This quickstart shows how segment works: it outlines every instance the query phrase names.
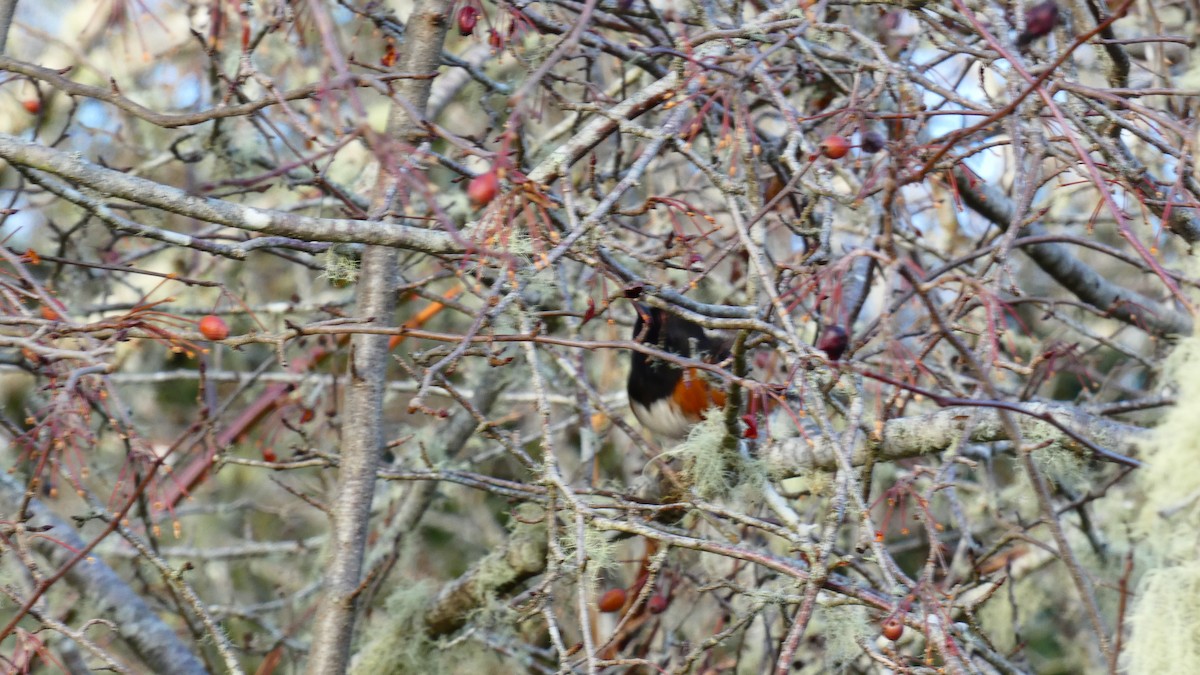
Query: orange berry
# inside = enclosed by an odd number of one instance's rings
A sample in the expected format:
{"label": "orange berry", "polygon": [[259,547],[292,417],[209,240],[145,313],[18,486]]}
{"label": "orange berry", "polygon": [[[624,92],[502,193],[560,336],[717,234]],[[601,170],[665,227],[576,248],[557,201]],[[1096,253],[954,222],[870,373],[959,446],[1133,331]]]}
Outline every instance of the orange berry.
{"label": "orange berry", "polygon": [[386,47],[380,62],[383,67],[391,67],[395,64],[397,57],[397,52],[393,43],[389,41]]}
{"label": "orange berry", "polygon": [[229,327],[223,319],[217,316],[209,314],[202,318],[199,322],[198,328],[200,333],[206,338],[210,340],[222,340],[229,336]]}
{"label": "orange berry", "polygon": [[622,588],[612,588],[605,592],[598,601],[597,606],[601,612],[615,612],[620,610],[625,604],[627,595],[626,590]]}
{"label": "orange berry", "polygon": [[845,137],[838,135],[832,135],[825,138],[821,143],[819,147],[823,155],[832,159],[839,159],[843,157],[848,153],[850,146],[849,142]]}
{"label": "orange berry", "polygon": [[882,635],[889,640],[896,641],[902,636],[904,627],[902,621],[896,617],[892,617],[885,621],[882,628]]}

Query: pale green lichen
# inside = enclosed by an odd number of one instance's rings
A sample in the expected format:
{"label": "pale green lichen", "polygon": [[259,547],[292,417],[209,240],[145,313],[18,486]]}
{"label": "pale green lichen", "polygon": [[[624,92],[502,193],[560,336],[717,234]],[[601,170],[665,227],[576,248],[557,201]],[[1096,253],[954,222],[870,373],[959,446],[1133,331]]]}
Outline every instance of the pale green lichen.
{"label": "pale green lichen", "polygon": [[813,632],[824,635],[826,640],[824,656],[826,672],[842,671],[863,653],[857,641],[867,639],[875,632],[868,618],[866,609],[860,605],[839,604],[825,607],[819,606],[814,616]]}
{"label": "pale green lichen", "polygon": [[1136,604],[1130,619],[1132,635],[1126,655],[1129,673],[1136,675],[1147,674],[1200,673],[1200,573],[1200,560],[1194,560],[1167,567],[1160,567],[1145,574],[1139,585]]}
{"label": "pale green lichen", "polygon": [[1162,370],[1175,382],[1178,403],[1164,418],[1144,448],[1146,465],[1139,470],[1138,479],[1144,498],[1134,532],[1139,539],[1137,568],[1145,571],[1137,586],[1130,621],[1133,630],[1123,657],[1130,673],[1180,674],[1200,672],[1200,540],[1200,472],[1193,469],[1200,444],[1200,416],[1193,409],[1200,398],[1200,338],[1190,337],[1180,342]]}
{"label": "pale green lichen", "polygon": [[818,497],[822,497],[831,495],[835,486],[835,476],[834,472],[815,470],[805,470],[781,482],[781,486],[787,493],[792,494],[810,495]]}
{"label": "pale green lichen", "polygon": [[[429,636],[428,622],[438,587],[432,582],[402,580],[392,588],[384,610],[377,613],[364,638],[365,644],[350,671],[356,675],[417,675],[468,672],[513,672],[513,664],[473,636],[483,633],[502,642],[509,639],[517,620],[516,613],[495,596],[495,589],[501,588],[544,558],[544,526],[537,523],[543,513],[535,506],[523,505],[517,509],[524,522],[514,519],[510,528],[513,533],[508,546],[492,552],[475,563],[469,591],[477,603],[469,612],[468,621],[473,629],[453,638],[436,639]],[[410,565],[403,563],[397,567],[406,570]],[[402,560],[411,559],[407,549]]]}
{"label": "pale green lichen", "polygon": [[435,660],[438,654],[435,643],[429,639],[423,626],[423,619],[428,603],[436,589],[432,584],[418,582],[406,584],[402,583],[394,586],[386,602],[386,610],[379,614],[380,619],[372,623],[371,629],[367,636],[368,641],[353,665],[351,672],[357,675],[384,673],[427,672],[438,672]]}
{"label": "pale green lichen", "polygon": [[[586,557],[587,582],[593,584],[597,582],[602,571],[615,569],[618,565],[617,552],[617,546],[613,541],[609,534],[585,525],[583,532],[583,544]],[[560,534],[560,544],[566,559],[573,563],[576,559],[579,540],[575,526],[567,525]]]}
{"label": "pale green lichen", "polygon": [[723,446],[726,431],[723,417],[718,409],[710,409],[702,421],[692,427],[687,439],[679,445],[661,455],[662,460],[672,457],[682,459],[683,469],[696,493],[703,498],[710,499],[727,494],[735,483],[735,467],[731,462],[731,455]]}
{"label": "pale green lichen", "polygon": [[324,270],[321,276],[330,283],[338,286],[356,282],[359,274],[360,260],[357,256],[350,254],[337,246],[331,246],[326,252]]}
{"label": "pale green lichen", "polygon": [[1058,443],[1053,443],[1048,446],[1033,452],[1033,459],[1044,474],[1051,480],[1069,490],[1076,493],[1086,491],[1090,483],[1090,476],[1087,469],[1087,465],[1083,458]]}

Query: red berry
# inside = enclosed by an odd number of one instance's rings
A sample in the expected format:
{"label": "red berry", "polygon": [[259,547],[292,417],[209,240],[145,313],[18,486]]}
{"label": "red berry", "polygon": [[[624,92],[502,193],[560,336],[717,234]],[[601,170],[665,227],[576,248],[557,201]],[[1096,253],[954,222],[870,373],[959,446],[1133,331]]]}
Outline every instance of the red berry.
{"label": "red berry", "polygon": [[464,37],[472,35],[477,23],[480,12],[477,8],[470,6],[464,6],[459,10],[457,18],[459,32]]}
{"label": "red berry", "polygon": [[848,335],[845,329],[838,325],[830,325],[826,327],[816,345],[817,349],[824,351],[831,361],[838,361],[844,353],[849,343]]}
{"label": "red berry", "polygon": [[34,98],[22,101],[22,105],[27,112],[31,114],[39,114],[41,107],[41,103],[39,99]]}
{"label": "red berry", "polygon": [[199,322],[198,328],[200,333],[206,338],[210,340],[222,340],[229,336],[229,329],[225,321],[219,317],[211,314],[202,318]]}
{"label": "red berry", "polygon": [[261,454],[264,461],[269,462],[275,462],[277,459],[277,455],[273,449],[268,448],[263,449]]}
{"label": "red berry", "polygon": [[500,184],[496,171],[492,169],[471,179],[467,188],[467,194],[470,201],[475,208],[482,208],[491,202],[499,192]]}
{"label": "red berry", "polygon": [[489,29],[488,40],[488,44],[490,48],[498,52],[503,46],[503,38],[501,37],[499,32],[494,29]]}
{"label": "red berry", "polygon": [[622,588],[611,588],[602,595],[597,604],[600,612],[614,612],[618,611],[624,606],[627,596],[626,590]]}
{"label": "red berry", "polygon": [[650,598],[647,604],[648,611],[653,614],[660,614],[666,610],[669,604],[667,597],[657,594]]}
{"label": "red berry", "polygon": [[899,618],[893,617],[886,620],[882,627],[882,635],[889,640],[896,641],[902,636],[904,627],[902,622]]}
{"label": "red berry", "polygon": [[850,146],[849,142],[845,137],[838,135],[830,135],[823,140],[819,146],[822,154],[827,157],[833,159],[839,159],[843,157],[848,153]]}
{"label": "red berry", "polygon": [[50,321],[57,321],[62,319],[61,314],[55,309],[49,305],[43,304],[40,308],[40,313],[43,319]]}

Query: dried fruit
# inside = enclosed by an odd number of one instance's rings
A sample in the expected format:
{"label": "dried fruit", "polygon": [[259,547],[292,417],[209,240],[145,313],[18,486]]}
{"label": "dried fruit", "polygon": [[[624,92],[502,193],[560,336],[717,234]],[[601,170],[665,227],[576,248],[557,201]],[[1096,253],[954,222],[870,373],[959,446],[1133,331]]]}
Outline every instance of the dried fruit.
{"label": "dried fruit", "polygon": [[601,612],[614,612],[618,611],[624,606],[627,596],[626,590],[622,588],[612,588],[605,592],[600,598],[597,605]]}
{"label": "dried fruit", "polygon": [[843,157],[848,153],[850,146],[849,142],[845,137],[838,135],[830,135],[823,140],[820,145],[820,150],[823,155],[831,159],[839,159]]}
{"label": "dried fruit", "polygon": [[1054,28],[1058,20],[1059,9],[1055,0],[1048,0],[1028,8],[1025,15],[1025,30],[1018,37],[1017,42],[1018,46],[1026,46],[1034,40],[1049,34]]}
{"label": "dried fruit", "polygon": [[477,23],[480,13],[479,9],[471,6],[465,6],[459,10],[457,18],[459,32],[464,37],[472,35]]}
{"label": "dried fruit", "polygon": [[838,361],[844,353],[848,345],[848,335],[846,330],[838,325],[829,325],[824,330],[816,345],[817,349],[824,351],[831,361]]}
{"label": "dried fruit", "polygon": [[215,315],[210,314],[203,317],[199,322],[198,328],[200,333],[206,338],[210,340],[222,340],[229,336],[229,328],[225,321],[221,318]]}
{"label": "dried fruit", "polygon": [[482,208],[491,202],[499,192],[500,186],[499,178],[494,168],[484,173],[471,179],[467,188],[467,195],[472,205],[476,208]]}
{"label": "dried fruit", "polygon": [[387,44],[383,55],[380,62],[383,67],[391,67],[395,64],[398,55],[393,42],[389,40]]}
{"label": "dried fruit", "polygon": [[902,622],[899,618],[891,617],[884,622],[882,628],[882,635],[889,640],[896,641],[902,636],[904,627]]}
{"label": "dried fruit", "polygon": [[874,131],[870,131],[863,134],[860,148],[864,153],[873,154],[883,149],[886,145],[886,140],[881,133]]}

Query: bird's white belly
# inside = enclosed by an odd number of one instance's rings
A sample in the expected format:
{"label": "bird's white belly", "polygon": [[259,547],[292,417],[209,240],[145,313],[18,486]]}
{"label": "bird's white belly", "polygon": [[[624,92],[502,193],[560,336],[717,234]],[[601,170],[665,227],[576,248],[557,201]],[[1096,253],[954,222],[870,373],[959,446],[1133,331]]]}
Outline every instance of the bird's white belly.
{"label": "bird's white belly", "polygon": [[681,439],[687,436],[689,430],[698,420],[689,417],[676,405],[668,397],[655,402],[648,407],[636,401],[631,401],[631,408],[635,416],[643,426],[656,435],[673,439]]}

